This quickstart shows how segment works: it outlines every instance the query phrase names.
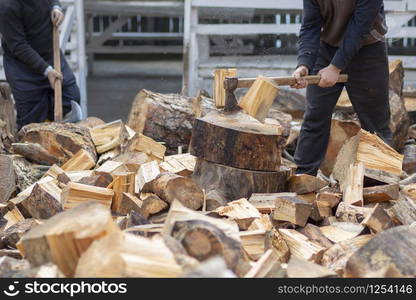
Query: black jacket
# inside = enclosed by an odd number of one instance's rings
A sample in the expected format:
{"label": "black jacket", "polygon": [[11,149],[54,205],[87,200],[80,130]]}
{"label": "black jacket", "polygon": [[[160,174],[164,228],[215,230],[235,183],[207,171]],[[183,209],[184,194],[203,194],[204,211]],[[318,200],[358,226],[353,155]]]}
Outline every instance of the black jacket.
{"label": "black jacket", "polygon": [[[383,0],[355,0],[354,9],[350,18],[347,23],[347,27],[340,32],[341,38],[335,55],[331,63],[343,71],[347,67],[354,56],[357,55],[365,39],[371,32],[376,19],[381,16],[384,20],[384,5]],[[341,6],[343,1],[353,1],[351,0],[303,0],[304,6],[302,26],[300,31],[298,65],[306,65],[311,72],[314,67],[319,51],[320,40],[325,40],[322,29],[324,27],[335,26],[345,20],[333,20],[333,24],[326,24],[328,23],[323,14],[322,3],[328,4],[332,2],[336,3],[338,6],[333,5],[332,9],[336,9]],[[329,12],[327,17],[334,13]],[[381,32],[381,36],[386,32]]]}
{"label": "black jacket", "polygon": [[51,20],[51,11],[54,6],[60,6],[59,0],[0,0],[0,32],[2,36],[2,46],[5,54],[13,57],[20,61],[32,69],[35,73],[43,74],[47,67],[53,63],[53,26]]}

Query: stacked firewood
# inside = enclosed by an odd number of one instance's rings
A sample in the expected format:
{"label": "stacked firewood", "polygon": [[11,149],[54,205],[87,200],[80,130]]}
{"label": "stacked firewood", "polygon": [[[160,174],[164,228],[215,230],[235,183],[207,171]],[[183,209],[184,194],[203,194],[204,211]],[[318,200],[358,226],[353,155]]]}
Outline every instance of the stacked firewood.
{"label": "stacked firewood", "polygon": [[[388,146],[377,136],[361,129],[346,105],[345,95],[341,97],[343,109],[334,115],[330,147],[319,177],[294,174],[295,165],[282,156],[296,142],[296,130],[291,128],[292,116],[273,107],[259,115],[257,109],[265,98],[261,96],[263,88],[274,89],[264,77],[247,93],[242,110],[225,114],[202,92],[194,100],[177,95],[164,95],[142,90],[134,100],[127,124],[120,121],[106,123],[97,118],[90,118],[77,124],[44,123],[25,126],[17,135],[13,125],[12,105],[7,114],[1,111],[0,166],[0,276],[29,277],[371,277],[416,277],[416,201],[416,178],[405,150],[413,131],[404,104],[402,94],[401,64],[395,62],[392,66],[392,127],[395,134],[395,148]],[[11,103],[10,94],[3,92],[1,101]]]}

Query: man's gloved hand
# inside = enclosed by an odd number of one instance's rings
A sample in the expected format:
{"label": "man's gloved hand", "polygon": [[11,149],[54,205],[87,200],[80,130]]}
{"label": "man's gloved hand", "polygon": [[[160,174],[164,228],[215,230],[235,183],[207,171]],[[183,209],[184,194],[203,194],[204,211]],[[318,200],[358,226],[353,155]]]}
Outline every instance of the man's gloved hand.
{"label": "man's gloved hand", "polygon": [[298,82],[290,87],[297,89],[302,89],[307,87],[308,86],[308,82],[302,77],[310,75],[309,74],[309,71],[307,67],[303,65],[302,65],[298,67],[293,74],[293,75],[297,81]]}
{"label": "man's gloved hand", "polygon": [[47,76],[49,81],[52,88],[53,90],[55,85],[56,80],[61,80],[63,79],[63,75],[51,67],[49,68],[48,68],[46,72],[47,72]]}
{"label": "man's gloved hand", "polygon": [[321,79],[318,85],[319,87],[326,88],[332,87],[338,82],[341,71],[340,69],[335,66],[331,64],[325,68],[320,70],[318,74],[319,75],[321,76]]}
{"label": "man's gloved hand", "polygon": [[60,26],[64,19],[64,14],[60,8],[55,7],[55,8],[52,9],[51,16],[51,20],[53,25],[56,26]]}

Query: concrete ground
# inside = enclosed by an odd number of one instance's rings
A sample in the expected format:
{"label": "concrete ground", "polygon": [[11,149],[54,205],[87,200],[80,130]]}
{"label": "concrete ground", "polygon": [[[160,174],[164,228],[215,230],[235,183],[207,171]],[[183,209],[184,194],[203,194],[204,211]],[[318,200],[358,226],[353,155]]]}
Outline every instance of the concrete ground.
{"label": "concrete ground", "polygon": [[163,61],[116,61],[102,60],[94,62],[93,71],[88,78],[87,86],[88,100],[88,115],[101,118],[107,122],[119,119],[126,120],[135,96],[142,89],[147,89],[155,92],[166,93],[180,93],[182,86],[182,62],[177,60]]}

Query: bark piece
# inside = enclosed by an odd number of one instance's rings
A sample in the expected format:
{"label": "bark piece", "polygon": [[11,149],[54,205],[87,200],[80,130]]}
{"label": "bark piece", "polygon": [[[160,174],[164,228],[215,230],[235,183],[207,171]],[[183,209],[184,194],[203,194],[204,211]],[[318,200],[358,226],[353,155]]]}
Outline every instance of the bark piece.
{"label": "bark piece", "polygon": [[225,106],[226,96],[226,91],[224,85],[225,79],[228,77],[237,77],[237,69],[216,69],[214,72],[214,84],[213,91],[215,106],[218,108],[222,108]]}
{"label": "bark piece", "polygon": [[292,229],[279,229],[279,231],[282,235],[284,239],[290,250],[292,256],[294,256],[302,258],[312,262],[319,263],[322,258],[325,248],[324,248],[313,243],[304,235]]}
{"label": "bark piece", "polygon": [[83,149],[81,149],[69,160],[61,167],[65,171],[76,171],[89,170],[94,167],[96,162],[95,161],[94,157],[92,157],[90,153]]}
{"label": "bark piece", "polygon": [[152,186],[152,191],[163,200],[170,204],[177,200],[187,207],[193,209],[198,209],[202,207],[204,200],[204,196],[203,192],[199,186],[190,178],[180,176],[175,174],[167,173],[162,173],[153,181]]}
{"label": "bark piece", "polygon": [[7,202],[16,190],[16,180],[17,180],[14,166],[13,161],[9,156],[5,155],[0,155],[0,203],[4,203]]}
{"label": "bark piece", "polygon": [[[35,227],[23,236],[18,246],[21,253],[28,259],[32,266],[36,267],[49,262],[55,263],[64,274],[69,277],[73,276],[80,257],[89,247],[93,241],[101,238],[108,234],[119,230],[112,220],[109,209],[95,202],[88,202],[80,205],[70,210],[61,213],[49,219],[43,223]],[[98,257],[102,260],[104,256],[100,255]]]}
{"label": "bark piece", "polygon": [[258,210],[251,204],[247,200],[243,198],[244,199],[237,200],[230,202],[225,206],[218,208],[215,211],[221,216],[225,216],[235,221],[238,225],[241,230],[247,230],[254,220],[260,218],[261,216]]}
{"label": "bark piece", "polygon": [[[95,149],[95,147],[88,129],[69,123],[47,123],[35,124],[35,123],[24,126],[19,133],[19,143],[27,143],[38,144],[50,154],[56,158],[59,165],[66,163],[67,161],[81,149],[85,149],[96,161],[97,155]],[[32,157],[28,156],[26,158],[30,159]]]}
{"label": "bark piece", "polygon": [[73,182],[70,182],[62,192],[62,203],[65,210],[71,209],[79,206],[87,202],[94,201],[99,203],[105,207],[110,208],[112,203],[112,200],[114,195],[114,191],[110,189],[81,184]]}
{"label": "bark piece", "polygon": [[278,95],[279,89],[277,85],[271,80],[266,77],[262,76],[258,76],[253,84],[249,89],[245,96],[240,100],[238,105],[246,112],[261,122],[263,122],[267,115],[274,101]]}
{"label": "bark piece", "polygon": [[215,163],[223,165],[242,169],[264,171],[278,171],[281,163],[281,155],[285,142],[285,138],[282,134],[282,128],[263,124],[251,117],[241,112],[226,115],[219,112],[213,112],[202,118],[197,118],[195,121],[192,136],[190,153],[199,158]]}
{"label": "bark piece", "polygon": [[345,277],[364,277],[371,272],[371,273],[376,272],[391,265],[405,276],[416,276],[416,257],[412,251],[398,251],[398,249],[414,249],[416,246],[416,230],[408,227],[410,226],[399,226],[382,232],[377,235],[352,255],[349,259],[345,269]]}
{"label": "bark piece", "polygon": [[397,184],[393,184],[389,185],[384,185],[364,188],[363,191],[363,196],[365,203],[365,204],[374,203],[385,202],[399,199],[399,185]]}
{"label": "bark piece", "polygon": [[122,145],[127,139],[128,134],[127,133],[124,125],[122,121],[118,120],[113,122],[102,125],[97,126],[91,129],[90,130],[91,135],[98,154],[106,152]]}
{"label": "bark piece", "polygon": [[287,183],[288,179],[291,175],[291,171],[289,168],[281,166],[278,171],[274,172],[252,171],[235,168],[209,162],[198,158],[194,173],[192,177],[198,184],[202,188],[206,190],[215,190],[224,195],[225,199],[232,201],[244,198],[249,198],[254,193],[277,193],[287,191]]}
{"label": "bark piece", "polygon": [[60,158],[55,155],[51,153],[41,145],[37,143],[12,143],[12,149],[13,153],[18,154],[26,158],[32,162],[43,165],[51,165],[60,163]]}
{"label": "bark piece", "polygon": [[273,215],[273,219],[279,221],[287,221],[300,226],[305,226],[308,219],[311,213],[312,209],[312,205],[295,197],[285,196],[281,196],[276,200],[276,204],[275,209]]}
{"label": "bark piece", "polygon": [[289,180],[289,190],[298,194],[306,194],[319,191],[322,188],[328,185],[328,182],[325,181],[314,176],[303,174],[301,175],[296,175],[292,176]]}

